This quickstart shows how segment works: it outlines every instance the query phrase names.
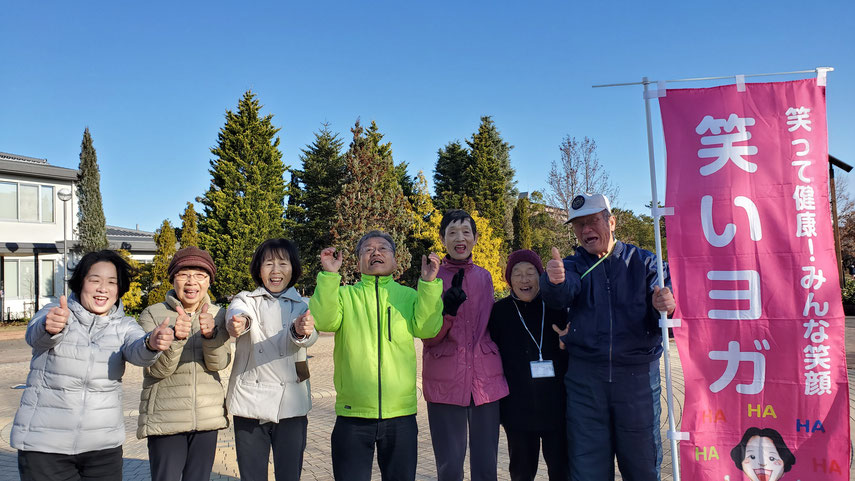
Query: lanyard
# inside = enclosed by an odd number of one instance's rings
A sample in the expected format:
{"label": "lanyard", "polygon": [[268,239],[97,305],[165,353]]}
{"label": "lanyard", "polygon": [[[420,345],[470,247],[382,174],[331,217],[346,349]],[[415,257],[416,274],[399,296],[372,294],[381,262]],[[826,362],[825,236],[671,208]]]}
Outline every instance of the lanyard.
{"label": "lanyard", "polygon": [[610,250],[606,255],[600,258],[597,262],[584,272],[580,278],[581,279],[582,279],[586,276],[595,268],[601,263],[608,257],[609,257],[612,251]]}
{"label": "lanyard", "polygon": [[529,335],[536,346],[538,350],[539,361],[543,361],[542,354],[542,349],[543,337],[545,313],[545,302],[542,301],[543,306],[541,324],[540,343],[537,342],[527,326],[515,301],[514,300],[514,305],[517,311],[524,328]]}

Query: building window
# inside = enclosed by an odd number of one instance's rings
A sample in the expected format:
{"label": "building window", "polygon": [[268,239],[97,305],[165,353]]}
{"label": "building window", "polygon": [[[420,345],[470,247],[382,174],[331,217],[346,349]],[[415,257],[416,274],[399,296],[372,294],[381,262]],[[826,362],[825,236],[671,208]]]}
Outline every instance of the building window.
{"label": "building window", "polygon": [[[32,299],[35,295],[35,284],[34,259],[11,260],[6,258],[4,269],[4,281],[5,295],[7,299]],[[40,288],[39,293],[40,297],[53,297],[55,293],[55,278],[56,260],[40,260],[41,269],[39,275]]]}
{"label": "building window", "polygon": [[7,182],[0,182],[0,219],[7,220],[17,220],[31,222],[53,223],[55,219],[55,190],[54,186]]}

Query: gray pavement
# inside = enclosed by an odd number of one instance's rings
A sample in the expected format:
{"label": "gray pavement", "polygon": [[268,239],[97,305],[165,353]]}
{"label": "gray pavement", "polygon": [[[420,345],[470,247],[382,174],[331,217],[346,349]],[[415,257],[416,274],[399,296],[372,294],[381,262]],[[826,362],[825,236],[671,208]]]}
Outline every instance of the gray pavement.
{"label": "gray pavement", "polygon": [[[330,458],[330,436],[335,420],[332,352],[333,348],[333,336],[323,335],[309,351],[313,408],[309,414],[309,430],[303,469],[303,480],[333,480]],[[0,429],[0,481],[18,481],[16,452],[8,445],[11,423],[18,405],[29,366],[29,349],[21,338],[24,330],[0,330]],[[131,481],[149,481],[150,477],[145,440],[137,440],[135,435],[142,378],[142,369],[129,365],[123,380],[125,421],[127,436],[124,446],[124,479]],[[227,429],[220,432],[213,472],[211,480],[239,480],[235,456],[233,430]],[[424,400],[420,396],[418,408],[419,439],[418,480],[436,480],[436,474]],[[671,367],[673,379],[675,416],[678,426],[681,420],[684,394],[683,375],[677,351],[671,342]],[[668,425],[664,399],[661,423],[664,457],[662,468],[663,480],[672,480],[670,446],[665,435]],[[506,440],[502,431],[499,446],[499,479],[508,480],[508,457]],[[855,427],[855,389],[855,371],[850,370],[850,425]],[[847,347],[855,345],[855,318],[847,318]],[[537,478],[546,479],[545,465],[542,459]],[[421,358],[421,341],[416,341],[417,358]],[[374,479],[381,479],[375,463]],[[847,354],[848,365],[852,366],[853,359]],[[272,481],[274,472],[270,463],[269,472]],[[225,381],[228,377],[227,370],[222,377]],[[420,361],[418,368],[420,379],[421,365]]]}

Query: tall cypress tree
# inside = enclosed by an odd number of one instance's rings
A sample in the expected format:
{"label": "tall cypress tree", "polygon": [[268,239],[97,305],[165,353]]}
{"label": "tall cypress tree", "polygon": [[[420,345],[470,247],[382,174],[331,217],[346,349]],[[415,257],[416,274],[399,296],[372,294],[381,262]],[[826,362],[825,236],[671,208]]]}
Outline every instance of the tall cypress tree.
{"label": "tall cypress tree", "polygon": [[195,211],[194,205],[190,202],[188,202],[184,212],[181,217],[182,222],[180,242],[180,247],[183,248],[192,246],[199,247],[198,217]]}
{"label": "tall cypress tree", "polygon": [[172,287],[169,281],[168,274],[168,267],[176,251],[176,239],[175,232],[171,223],[169,220],[164,220],[160,228],[155,232],[154,239],[156,246],[156,252],[152,264],[151,278],[152,282],[152,286],[146,297],[146,304],[150,306],[162,302],[166,299],[166,294]]}
{"label": "tall cypress tree", "polygon": [[78,207],[78,233],[79,243],[77,249],[82,253],[106,249],[108,245],[105,221],[100,190],[100,176],[96,153],[88,127],[86,127],[83,136],[81,146],[79,170],[77,181]]}
{"label": "tall cypress tree", "polygon": [[473,199],[477,210],[487,219],[495,232],[507,242],[512,237],[512,227],[510,223],[510,211],[508,207],[508,193],[512,186],[512,171],[509,164],[509,152],[512,147],[502,140],[490,117],[486,116],[481,118],[481,123],[478,130],[467,143],[470,151],[470,161],[464,172],[464,193]]}
{"label": "tall cypress tree", "polygon": [[525,249],[531,249],[532,245],[532,228],[530,218],[531,216],[528,198],[522,197],[517,200],[514,210],[513,217],[514,237],[512,245],[514,250]]}
{"label": "tall cypress tree", "polygon": [[470,161],[469,152],[460,142],[454,141],[439,150],[434,175],[434,204],[441,214],[451,209],[459,209],[462,205],[462,198],[465,192],[464,178],[463,174]]}
{"label": "tall cypress tree", "polygon": [[315,133],[315,140],[304,148],[301,155],[302,169],[293,171],[286,219],[289,223],[292,236],[300,248],[304,274],[298,285],[308,292],[313,290],[317,273],[321,270],[319,259],[321,250],[333,244],[332,229],[337,217],[336,201],[341,194],[346,174],[345,162],[342,150],[344,143],[337,134],[330,131],[328,124],[324,124],[322,129]]}
{"label": "tall cypress tree", "polygon": [[343,254],[342,276],[346,284],[354,281],[359,275],[355,245],[359,238],[368,231],[378,229],[389,233],[397,243],[396,259],[399,265],[395,275],[399,276],[410,266],[411,256],[406,244],[407,235],[412,227],[412,218],[409,212],[409,202],[404,196],[392,158],[391,144],[382,142],[382,135],[373,121],[367,130],[357,121],[352,129],[353,139],[344,157],[346,170],[346,181],[336,202],[336,220],[332,230],[334,244]]}
{"label": "tall cypress tree", "polygon": [[272,115],[260,116],[261,105],[252,92],[248,90],[239,101],[237,111],[226,110],[226,124],[220,129],[217,146],[210,150],[217,157],[210,161],[211,184],[202,199],[204,214],[199,224],[201,246],[211,254],[218,268],[217,276],[212,288],[218,299],[224,299],[243,290],[251,290],[254,285],[249,272],[249,266],[253,252],[261,242],[272,237],[281,237],[284,233],[283,226],[285,187],[284,175],[287,169],[282,160],[277,133],[279,129],[273,126]]}

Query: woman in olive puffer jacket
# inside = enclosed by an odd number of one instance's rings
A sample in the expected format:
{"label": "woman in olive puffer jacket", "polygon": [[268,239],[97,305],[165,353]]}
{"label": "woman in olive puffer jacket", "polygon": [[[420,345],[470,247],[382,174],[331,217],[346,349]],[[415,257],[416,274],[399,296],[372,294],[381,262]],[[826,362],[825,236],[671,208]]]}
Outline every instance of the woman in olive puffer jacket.
{"label": "woman in olive puffer jacket", "polygon": [[216,271],[213,261],[206,251],[191,246],[176,252],[167,270],[174,289],[167,293],[165,302],[150,306],[140,315],[139,322],[145,331],[150,331],[166,320],[175,330],[175,340],[153,365],[145,369],[137,434],[140,439],[147,437],[152,480],[209,480],[213,465],[218,431],[228,426],[225,408],[225,395],[218,371],[228,367],[230,360],[229,336],[224,325],[225,310],[212,304],[207,293]]}

